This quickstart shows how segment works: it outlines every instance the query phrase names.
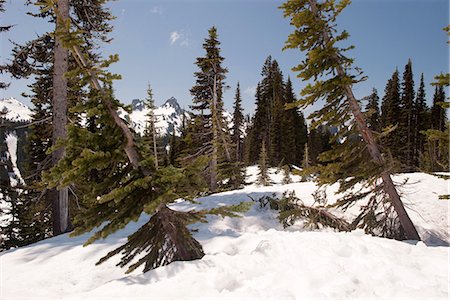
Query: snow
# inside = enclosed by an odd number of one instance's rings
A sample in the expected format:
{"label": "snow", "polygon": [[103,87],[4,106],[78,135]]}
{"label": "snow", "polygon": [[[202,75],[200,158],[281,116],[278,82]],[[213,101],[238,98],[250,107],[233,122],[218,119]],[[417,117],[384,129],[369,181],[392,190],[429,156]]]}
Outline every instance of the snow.
{"label": "snow", "polygon": [[[168,99],[164,104],[154,109],[154,113],[156,117],[156,122],[155,126],[157,130],[159,135],[171,134],[172,126],[176,129],[175,135],[179,136],[181,135],[182,119],[184,114],[188,119],[190,115],[180,108],[178,103],[176,99],[172,97],[173,98]],[[144,104],[141,100],[135,99],[133,110],[129,116],[132,121],[132,125],[136,132],[142,135],[145,129],[147,118],[148,110]]]}
{"label": "snow", "polygon": [[[87,247],[81,246],[89,235],[72,238],[64,235],[42,241],[30,246],[12,250],[0,254],[1,264],[0,299],[222,299],[331,299],[354,298],[426,299],[435,298],[448,299],[449,293],[449,248],[443,244],[450,243],[448,219],[449,201],[438,200],[438,194],[448,193],[448,181],[421,173],[399,174],[395,179],[398,183],[409,177],[409,184],[401,189],[408,205],[407,209],[424,242],[403,242],[369,236],[358,230],[346,233],[341,233],[328,229],[309,231],[297,225],[284,229],[277,220],[277,212],[255,205],[240,218],[208,216],[209,224],[191,224],[195,237],[203,246],[206,255],[200,260],[174,263],[143,274],[137,270],[125,276],[124,270],[114,266],[119,258],[115,257],[99,266],[93,266],[99,258],[126,241],[126,236],[136,230],[148,220],[148,215],[142,215],[138,222],[129,224],[125,229]],[[298,182],[299,178],[293,175],[294,184],[281,185],[282,173],[272,169],[270,173],[274,185],[265,187],[251,184],[242,189],[212,195],[199,199],[196,204],[180,200],[171,206],[178,210],[190,210],[235,204],[268,195],[279,195],[286,191],[293,191],[307,203],[311,201],[316,187],[312,182]],[[326,189],[330,201],[335,201],[337,186],[333,185]],[[256,177],[257,167],[251,167],[247,170],[251,183]]]}
{"label": "snow", "polygon": [[12,98],[0,99],[0,116],[2,116],[2,113],[7,113],[2,117],[4,117],[9,120],[14,121],[30,121],[32,112],[31,112],[30,108],[25,105],[16,99],[11,97]]}
{"label": "snow", "polygon": [[14,174],[10,179],[11,181],[11,186],[16,186],[19,184],[24,184],[24,181],[21,175],[21,173],[17,165],[17,142],[18,140],[16,134],[12,133],[8,133],[5,139],[5,141],[7,145],[8,151],[12,165]]}

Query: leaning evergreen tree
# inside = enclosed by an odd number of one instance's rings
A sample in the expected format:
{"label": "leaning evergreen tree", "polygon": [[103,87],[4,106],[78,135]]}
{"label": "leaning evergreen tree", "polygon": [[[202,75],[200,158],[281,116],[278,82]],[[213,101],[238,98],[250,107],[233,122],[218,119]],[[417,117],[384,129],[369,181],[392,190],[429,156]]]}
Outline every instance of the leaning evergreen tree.
{"label": "leaning evergreen tree", "polygon": [[[336,35],[335,22],[337,17],[351,1],[345,0],[336,3],[332,0],[319,1],[313,0],[289,0],[280,7],[284,10],[284,16],[290,18],[290,23],[297,29],[288,38],[285,48],[299,49],[306,52],[306,59],[292,70],[299,72],[299,77],[306,81],[314,80],[313,84],[308,84],[301,92],[302,99],[297,103],[303,107],[314,104],[323,99],[325,103],[320,109],[311,114],[313,128],[324,122],[339,129],[334,138],[337,142],[331,150],[320,157],[330,163],[321,167],[318,179],[320,184],[340,183],[339,191],[346,195],[336,204],[345,208],[368,195],[368,203],[362,207],[360,213],[353,223],[355,227],[365,228],[366,232],[391,238],[421,240],[405,209],[391,177],[389,164],[381,153],[375,136],[368,127],[358,101],[353,93],[353,86],[364,79],[360,70],[353,67],[353,60],[345,56],[345,52],[354,47],[340,48],[337,44],[350,36],[346,31]],[[368,190],[350,191],[358,183]],[[369,162],[366,157],[372,158]]]}
{"label": "leaning evergreen tree", "polygon": [[[85,42],[80,32],[71,30],[71,22],[67,22],[56,33],[64,41],[63,45],[76,57],[79,67],[76,72],[71,72],[67,77],[79,75],[83,84],[90,84],[92,91],[85,100],[78,103],[74,110],[88,118],[95,116],[93,120],[95,126],[85,126],[77,121],[68,125],[68,137],[53,147],[65,147],[66,154],[51,171],[45,174],[45,180],[50,188],[56,187],[60,188],[71,185],[79,186],[84,211],[74,219],[75,229],[72,235],[95,231],[85,244],[87,245],[125,227],[132,220],[137,220],[144,211],[152,217],[136,232],[128,237],[128,241],[99,260],[99,264],[115,255],[122,255],[118,265],[122,267],[131,264],[128,273],[143,265],[144,272],[175,261],[199,259],[204,255],[201,245],[192,236],[186,225],[200,221],[206,221],[205,215],[210,213],[231,216],[235,216],[234,212],[243,211],[248,205],[239,205],[207,211],[189,212],[178,212],[168,208],[167,204],[177,198],[192,195],[197,189],[192,174],[186,174],[184,170],[171,167],[156,169],[152,157],[141,151],[141,146],[136,144],[133,132],[119,116],[117,110],[121,105],[114,96],[112,90],[112,81],[121,77],[106,70],[118,57],[113,55],[96,66],[81,49]],[[42,10],[58,14],[58,9],[52,0],[40,2]]]}

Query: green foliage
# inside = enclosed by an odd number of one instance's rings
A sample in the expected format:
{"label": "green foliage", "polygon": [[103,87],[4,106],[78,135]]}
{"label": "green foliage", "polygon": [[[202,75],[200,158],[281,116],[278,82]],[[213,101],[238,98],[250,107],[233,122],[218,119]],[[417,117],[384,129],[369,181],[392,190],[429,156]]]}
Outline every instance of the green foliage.
{"label": "green foliage", "polygon": [[[362,199],[366,190],[382,190],[380,180],[383,173],[388,172],[393,164],[389,162],[385,164],[366,159],[371,156],[366,142],[362,137],[367,133],[361,124],[365,120],[357,120],[363,116],[356,115],[360,110],[355,99],[349,99],[349,95],[353,96],[351,89],[356,84],[366,79],[359,68],[353,66],[354,60],[345,55],[353,46],[343,47],[339,45],[348,38],[349,34],[345,31],[337,32],[335,22],[337,17],[351,1],[334,1],[288,0],[280,7],[284,12],[284,16],[289,18],[291,24],[297,29],[288,37],[284,49],[298,49],[305,52],[306,58],[292,70],[298,72],[298,78],[311,82],[301,91],[301,99],[295,103],[301,108],[313,105],[322,100],[323,105],[309,116],[311,120],[311,130],[325,124],[335,131],[330,138],[332,149],[319,155],[320,164],[314,167],[314,171],[318,174],[317,180],[320,185],[339,182],[339,192],[343,192],[343,199],[350,199],[353,204]],[[389,86],[394,92],[398,84],[398,75],[394,72],[395,77]],[[401,231],[400,225],[392,228],[391,237],[396,237]],[[381,213],[390,216],[391,212],[390,207]],[[388,103],[395,105],[394,99],[389,99]],[[377,228],[386,224],[377,223]],[[372,225],[364,224],[369,229]],[[351,189],[357,187],[355,191]]]}
{"label": "green foliage", "polygon": [[258,184],[266,186],[270,185],[270,178],[268,172],[268,159],[265,141],[263,140],[261,147],[259,163],[258,168],[259,166],[258,180]]}

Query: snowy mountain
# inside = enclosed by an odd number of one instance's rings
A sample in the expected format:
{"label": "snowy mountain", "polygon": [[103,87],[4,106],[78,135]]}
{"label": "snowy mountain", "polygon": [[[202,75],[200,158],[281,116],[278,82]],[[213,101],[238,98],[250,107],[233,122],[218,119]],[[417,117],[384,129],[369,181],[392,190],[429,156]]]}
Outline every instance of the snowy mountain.
{"label": "snowy mountain", "polygon": [[[156,127],[159,135],[171,134],[175,127],[176,135],[181,135],[181,130],[183,118],[183,114],[188,120],[190,117],[189,113],[181,108],[176,98],[172,97],[170,99],[166,100],[164,104],[155,109],[155,114],[157,118]],[[136,132],[140,134],[144,133],[148,110],[145,107],[144,100],[135,99],[131,101],[132,111],[129,117]]]}
{"label": "snowy mountain", "polygon": [[16,99],[11,97],[11,98],[0,99],[0,117],[3,117],[11,121],[17,122],[18,121],[30,121],[32,112],[30,108],[22,103]]}
{"label": "snowy mountain", "polygon": [[[194,236],[202,245],[206,255],[200,260],[176,262],[142,274],[142,267],[129,274],[124,274],[126,268],[116,267],[119,257],[114,257],[98,266],[94,266],[97,260],[126,241],[126,237],[148,221],[149,216],[143,213],[137,222],[131,222],[123,229],[86,247],[82,246],[90,234],[72,238],[67,234],[45,240],[29,246],[2,252],[0,256],[2,270],[1,299],[201,299],[448,299],[449,265],[448,204],[436,195],[448,193],[448,181],[423,173],[397,174],[394,181],[401,182],[408,178],[410,183],[402,187],[406,207],[423,241],[419,242],[393,240],[366,235],[362,230],[347,232],[336,232],[330,229],[310,230],[299,222],[285,229],[278,221],[278,213],[256,203],[240,218],[210,216],[207,223],[190,224]],[[257,167],[248,167],[247,172],[249,185],[241,189],[206,196],[194,202],[179,200],[170,207],[182,211],[205,209],[247,201],[273,195],[279,196],[286,191],[293,191],[309,206],[314,202],[313,193],[317,187],[314,182],[299,182],[298,176],[292,176],[293,184],[281,184],[283,175],[271,170],[272,187],[255,185]],[[338,184],[327,186],[326,191],[329,201],[336,201]]]}

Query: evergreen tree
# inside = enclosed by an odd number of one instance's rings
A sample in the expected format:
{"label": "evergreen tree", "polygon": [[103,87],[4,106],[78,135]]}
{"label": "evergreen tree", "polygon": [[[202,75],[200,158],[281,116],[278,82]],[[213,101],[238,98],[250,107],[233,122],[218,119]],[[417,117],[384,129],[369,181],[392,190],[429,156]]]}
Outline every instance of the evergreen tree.
{"label": "evergreen tree", "polygon": [[382,101],[381,110],[381,124],[383,129],[388,130],[393,130],[388,135],[388,136],[383,139],[382,144],[390,150],[393,156],[397,158],[401,154],[399,149],[401,148],[400,141],[399,129],[395,126],[398,126],[400,113],[400,95],[399,76],[397,68],[392,76],[388,81],[385,90],[385,94]]}
{"label": "evergreen tree", "polygon": [[265,140],[263,140],[261,145],[260,156],[258,164],[259,169],[258,178],[258,184],[266,186],[270,185],[270,179],[268,173],[268,160],[267,151],[266,147]]}
{"label": "evergreen tree", "polygon": [[[405,209],[392,181],[387,163],[381,153],[372,132],[367,126],[359,104],[352,91],[352,87],[363,79],[359,70],[352,67],[353,60],[344,55],[345,51],[353,48],[340,48],[336,45],[349,37],[346,31],[336,34],[336,18],[350,2],[345,0],[336,3],[332,0],[326,0],[319,3],[315,0],[289,0],[280,7],[284,10],[285,17],[289,17],[296,30],[288,38],[285,48],[298,48],[306,52],[306,59],[293,69],[299,72],[299,77],[306,81],[314,78],[314,84],[307,85],[302,92],[303,99],[299,104],[304,106],[314,104],[320,99],[325,100],[323,107],[309,116],[314,120],[313,127],[323,123],[339,127],[333,140],[341,140],[341,143],[335,143],[332,150],[320,158],[330,162],[325,166],[320,168],[319,183],[324,184],[340,182],[339,192],[348,192],[347,196],[338,203],[347,207],[369,193],[357,194],[349,191],[358,183],[372,190],[373,194],[368,205],[364,206],[360,214],[353,223],[371,233],[401,239],[410,239],[421,240]],[[366,157],[372,158],[369,162]]]}
{"label": "evergreen tree", "polygon": [[230,162],[230,173],[229,171],[230,177],[229,184],[232,188],[236,189],[242,186],[245,182],[245,171],[243,168],[243,157],[244,153],[243,148],[243,134],[242,129],[244,121],[244,116],[242,112],[243,111],[241,103],[240,87],[238,82],[236,92],[233,116],[233,125],[231,139],[232,143],[234,147],[235,157],[234,161]]}
{"label": "evergreen tree", "polygon": [[196,142],[187,150],[191,152],[184,157],[190,159],[191,163],[207,162],[206,179],[209,184],[209,191],[214,192],[217,190],[219,181],[229,178],[231,157],[231,140],[230,135],[226,121],[223,116],[223,102],[222,98],[225,76],[228,71],[222,65],[224,59],[220,53],[220,42],[218,41],[217,28],[213,27],[208,31],[209,35],[202,46],[206,52],[205,56],[197,58],[196,64],[200,70],[194,74],[196,78],[196,85],[190,90],[193,97],[193,104],[190,108],[200,113],[194,116],[191,126],[196,130],[191,130],[191,134],[193,138],[191,142]]}
{"label": "evergreen tree", "polygon": [[422,132],[430,128],[429,121],[429,115],[428,108],[426,103],[426,99],[424,79],[423,73],[422,73],[419,87],[417,93],[415,103],[414,127],[415,131],[414,130],[415,150],[415,163],[416,167],[420,167],[423,156],[424,151],[425,137]]}
{"label": "evergreen tree", "polygon": [[410,59],[405,66],[405,70],[403,74],[402,89],[400,104],[400,110],[401,112],[398,127],[398,133],[400,136],[400,145],[399,150],[402,155],[399,155],[398,158],[402,164],[405,171],[414,171],[414,163],[416,159],[414,156],[414,114],[415,116],[414,107],[414,85],[412,67],[412,63]]}
{"label": "evergreen tree", "polygon": [[444,86],[436,86],[433,98],[433,104],[431,110],[431,128],[437,130],[441,131],[445,131],[445,126],[447,121],[446,114],[444,107],[441,105],[446,102],[445,101],[446,98],[445,93]]}
{"label": "evergreen tree", "polygon": [[380,120],[379,99],[377,92],[378,91],[374,88],[371,95],[369,96],[369,100],[367,106],[366,105],[366,110],[368,113],[367,119],[368,125],[371,130],[375,132],[380,132],[381,128]]}
{"label": "evergreen tree", "polygon": [[[431,129],[422,132],[426,138],[426,150],[424,154],[424,161],[423,165],[426,170],[431,171],[442,171],[440,170],[448,171],[449,167],[449,124],[446,117],[445,109],[450,107],[450,102],[445,100],[445,92],[444,88],[450,85],[450,73],[442,74],[435,76],[436,82],[432,83],[436,88],[433,100],[433,106],[431,112]],[[442,29],[447,32],[447,35],[450,35],[450,25]],[[443,195],[439,198],[449,199],[449,195]]]}
{"label": "evergreen tree", "polygon": [[149,149],[151,154],[152,154],[156,170],[159,169],[159,160],[161,160],[162,152],[158,144],[158,135],[156,125],[157,121],[157,117],[155,114],[155,110],[156,108],[154,102],[152,89],[149,83],[147,90],[147,96],[145,100],[145,106],[148,111],[147,116],[146,127],[144,131],[143,141],[146,149]]}
{"label": "evergreen tree", "polygon": [[244,117],[243,113],[242,102],[240,91],[240,87],[239,82],[237,85],[234,105],[233,118],[233,131],[231,136],[233,144],[236,148],[235,153],[236,153],[235,158],[237,162],[243,162],[243,134],[242,129],[244,121]]}

